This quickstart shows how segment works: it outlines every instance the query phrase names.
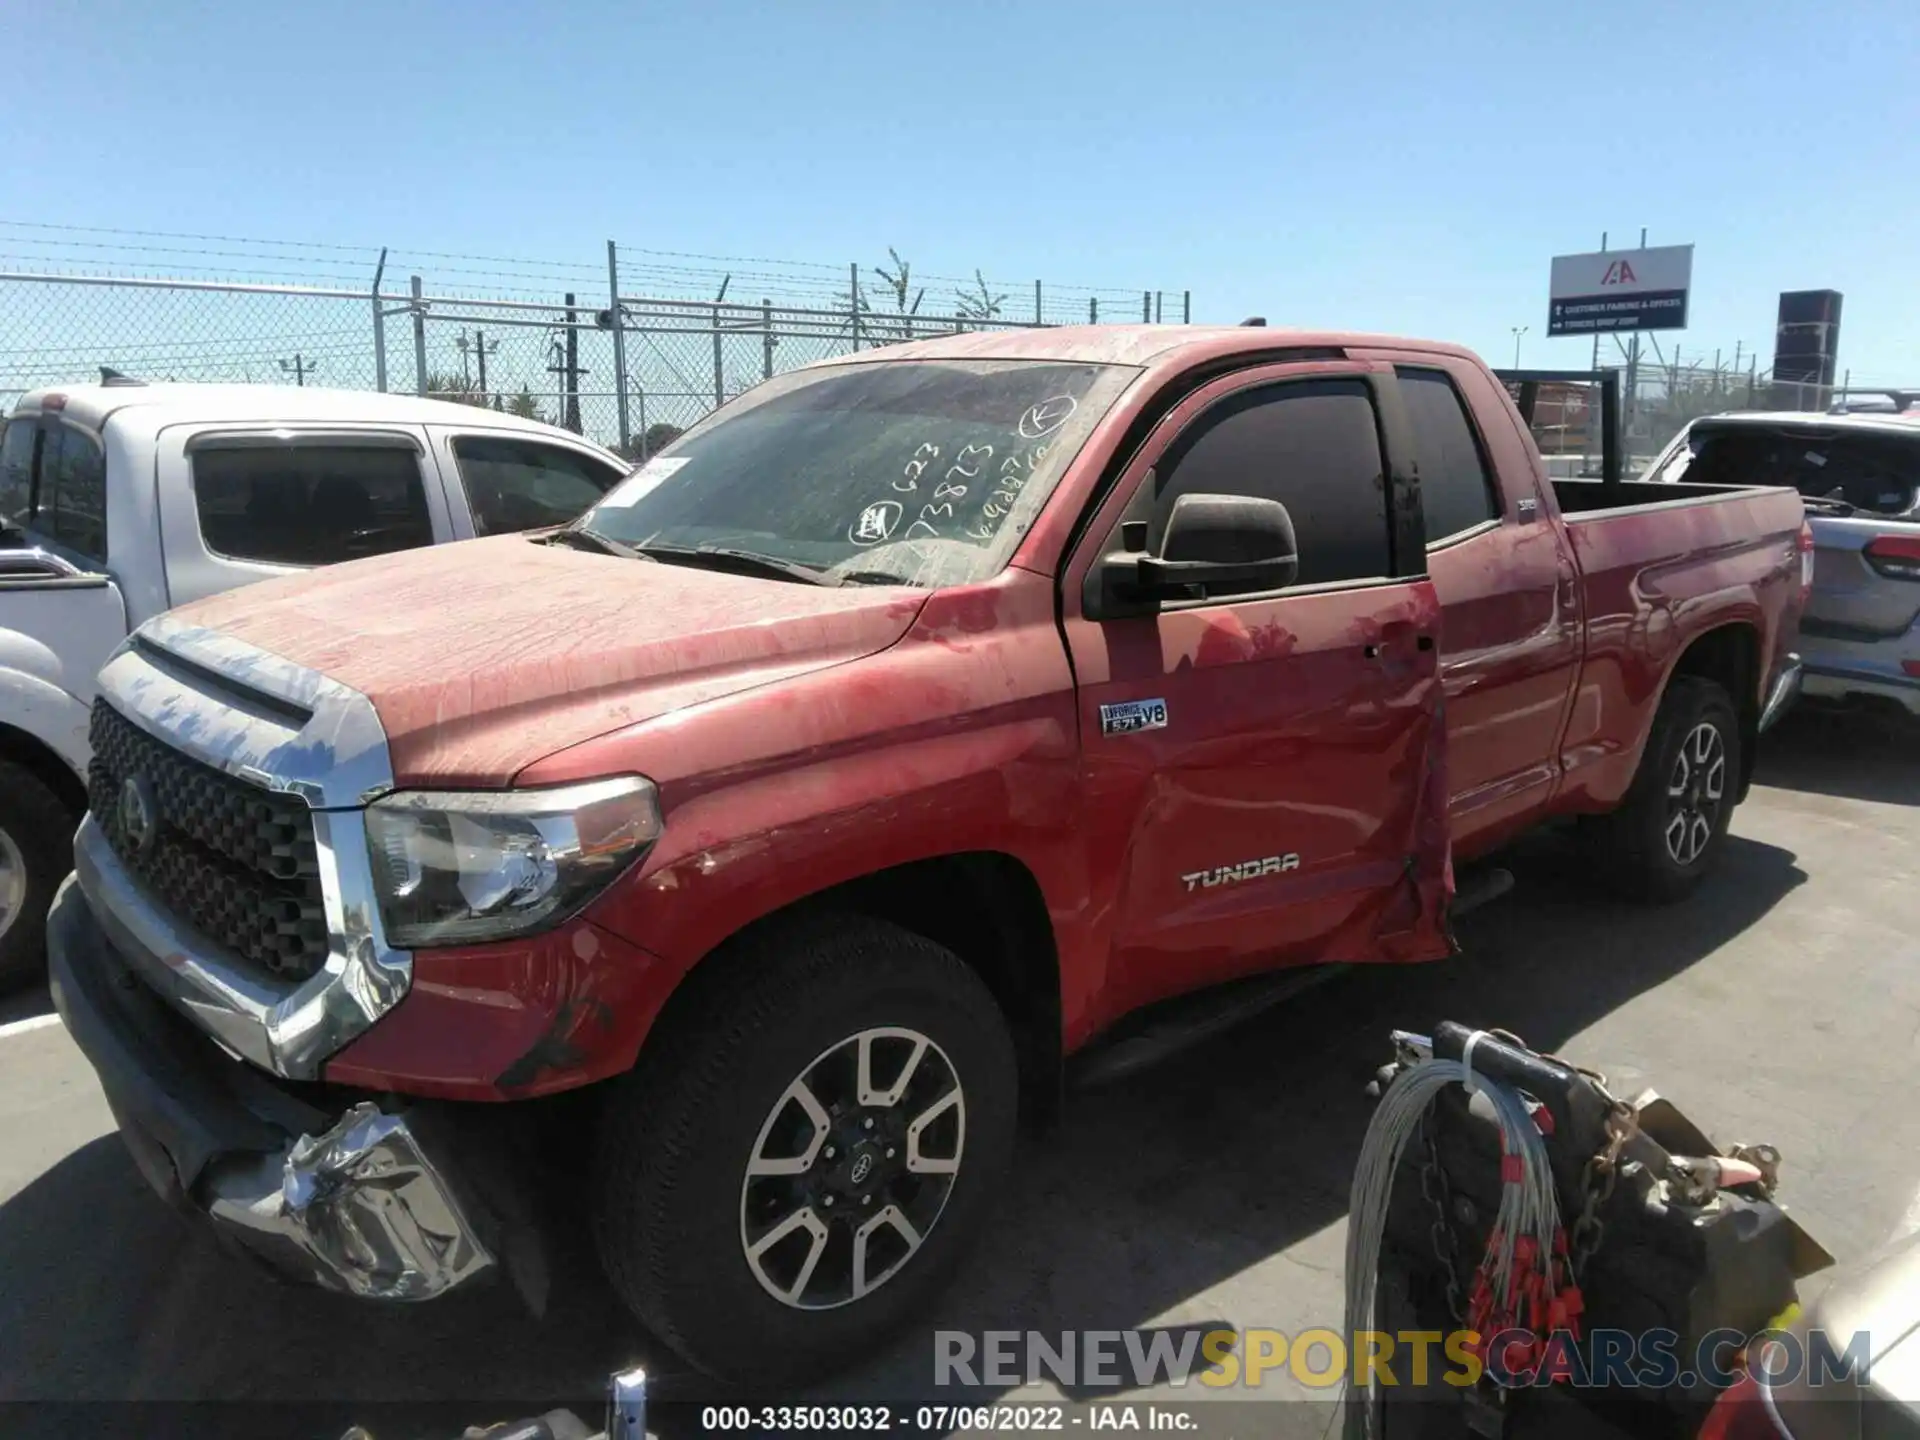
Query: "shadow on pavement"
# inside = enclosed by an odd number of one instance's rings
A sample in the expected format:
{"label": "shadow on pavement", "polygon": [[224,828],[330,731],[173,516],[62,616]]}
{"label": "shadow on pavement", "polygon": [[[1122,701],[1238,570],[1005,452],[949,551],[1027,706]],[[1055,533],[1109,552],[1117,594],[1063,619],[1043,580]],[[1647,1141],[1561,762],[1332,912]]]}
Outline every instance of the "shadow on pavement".
{"label": "shadow on pavement", "polygon": [[1877,710],[1826,708],[1804,705],[1790,712],[1762,741],[1755,777],[1759,784],[1846,799],[1920,806],[1920,725],[1902,714]]}
{"label": "shadow on pavement", "polygon": [[52,1014],[54,1009],[50,994],[45,984],[41,983],[22,990],[0,993],[0,1025]]}
{"label": "shadow on pavement", "polygon": [[[1059,1130],[1028,1144],[980,1247],[935,1312],[887,1352],[831,1386],[834,1396],[925,1396],[932,1375],[932,1329],[1080,1329],[1204,1323],[1197,1298],[1283,1251],[1303,1272],[1339,1270],[1350,1173],[1371,1111],[1361,1089],[1387,1055],[1386,1030],[1449,1018],[1508,1028],[1549,1050],[1635,996],[1665,982],[1754,924],[1806,877],[1786,850],[1734,837],[1714,878],[1687,904],[1658,910],[1623,907],[1588,891],[1569,841],[1548,835],[1529,842],[1508,861],[1519,881],[1515,895],[1463,922],[1464,957],[1435,965],[1360,969],[1190,1054],[1103,1091],[1073,1096]],[[549,1318],[534,1322],[505,1285],[401,1310],[280,1286],[228,1258],[149,1195],[115,1138],[107,1136],[68,1156],[0,1209],[0,1399],[263,1399],[340,1404],[407,1400],[462,1401],[468,1423],[534,1412],[549,1398],[592,1399],[610,1370],[637,1360],[657,1368],[666,1394],[689,1391],[672,1358],[638,1332],[580,1252],[560,1257]],[[1294,1307],[1282,1288],[1233,1307],[1245,1323],[1327,1323]]]}

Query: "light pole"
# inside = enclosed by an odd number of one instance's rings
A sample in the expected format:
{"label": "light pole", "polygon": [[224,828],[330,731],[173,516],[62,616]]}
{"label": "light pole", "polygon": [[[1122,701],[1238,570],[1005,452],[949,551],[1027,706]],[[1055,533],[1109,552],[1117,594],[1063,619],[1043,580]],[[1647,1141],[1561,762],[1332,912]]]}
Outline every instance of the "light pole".
{"label": "light pole", "polygon": [[1520,368],[1521,358],[1521,337],[1528,331],[1529,327],[1525,326],[1511,327],[1511,332],[1514,338],[1515,349],[1514,354],[1514,369]]}

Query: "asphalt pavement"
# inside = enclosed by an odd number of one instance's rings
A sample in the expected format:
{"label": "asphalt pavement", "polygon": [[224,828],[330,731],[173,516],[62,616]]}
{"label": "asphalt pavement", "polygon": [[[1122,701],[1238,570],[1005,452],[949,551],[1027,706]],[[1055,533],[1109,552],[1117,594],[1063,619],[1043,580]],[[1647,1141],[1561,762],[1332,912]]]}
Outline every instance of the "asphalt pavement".
{"label": "asphalt pavement", "polygon": [[[1103,1091],[1072,1097],[1058,1132],[1027,1144],[988,1233],[956,1285],[921,1327],[822,1393],[852,1396],[890,1385],[923,1387],[933,1368],[932,1330],[1340,1326],[1347,1185],[1370,1110],[1361,1087],[1386,1056],[1386,1031],[1449,1018],[1516,1031],[1532,1045],[1605,1070],[1619,1092],[1654,1084],[1719,1141],[1770,1140],[1785,1153],[1783,1194],[1798,1219],[1844,1261],[1920,1225],[1920,1121],[1911,1068],[1920,1057],[1920,912],[1920,737],[1878,724],[1796,714],[1764,745],[1758,786],[1737,816],[1721,869],[1689,902],[1665,910],[1627,907],[1593,890],[1568,839],[1544,834],[1514,852],[1515,893],[1462,922],[1463,956],[1432,966],[1357,970],[1201,1049]],[[678,1366],[627,1319],[581,1252],[562,1254],[547,1315],[536,1321],[505,1286],[397,1310],[280,1286],[231,1261],[150,1195],[121,1146],[91,1072],[58,1024],[33,1026],[45,995],[14,997],[0,1013],[0,1401],[311,1402],[325,1419],[389,1401],[457,1401],[472,1422],[497,1419],[553,1398],[594,1396],[609,1370],[643,1360],[673,1389]],[[153,1433],[217,1415],[212,1408],[148,1410]],[[1062,1396],[1081,1415],[1100,1393]]]}

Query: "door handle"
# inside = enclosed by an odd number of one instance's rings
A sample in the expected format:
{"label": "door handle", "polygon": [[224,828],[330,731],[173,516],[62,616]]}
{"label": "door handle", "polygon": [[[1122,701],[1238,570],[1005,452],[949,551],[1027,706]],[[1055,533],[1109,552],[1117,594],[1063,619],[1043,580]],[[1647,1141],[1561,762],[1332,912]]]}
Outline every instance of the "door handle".
{"label": "door handle", "polygon": [[[1435,647],[1432,635],[1421,633],[1415,637],[1414,645],[1416,650],[1422,652],[1430,651]],[[1363,646],[1363,657],[1370,660],[1381,658],[1383,647],[1379,642],[1370,642]]]}

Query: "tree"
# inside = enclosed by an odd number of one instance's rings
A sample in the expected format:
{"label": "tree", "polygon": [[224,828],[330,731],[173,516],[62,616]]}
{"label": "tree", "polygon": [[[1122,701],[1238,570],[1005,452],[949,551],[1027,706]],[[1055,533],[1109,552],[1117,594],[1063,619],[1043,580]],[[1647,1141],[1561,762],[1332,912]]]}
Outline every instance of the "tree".
{"label": "tree", "polygon": [[976,323],[987,323],[999,318],[1002,306],[1007,298],[1005,293],[996,294],[992,292],[981,271],[976,268],[975,277],[975,288],[971,290],[959,290],[955,292],[959,313],[963,318]]}
{"label": "tree", "polygon": [[528,387],[523,384],[520,392],[506,400],[505,412],[524,418],[543,422],[545,417],[536,399]]}
{"label": "tree", "polygon": [[615,447],[624,457],[633,460],[652,457],[679,438],[685,429],[668,422],[657,422],[648,426],[643,435],[634,439],[626,447]]}
{"label": "tree", "polygon": [[886,287],[891,297],[893,308],[892,313],[874,316],[879,333],[899,341],[914,339],[915,331],[913,317],[917,315],[925,291],[923,286],[916,294],[911,285],[911,265],[900,256],[894,247],[888,246],[890,266],[873,266],[873,272]]}
{"label": "tree", "polygon": [[425,393],[427,397],[483,408],[492,408],[489,397],[464,377],[429,373]]}

